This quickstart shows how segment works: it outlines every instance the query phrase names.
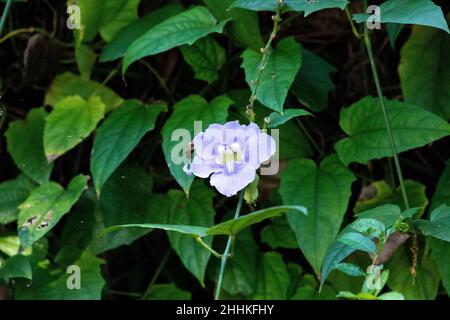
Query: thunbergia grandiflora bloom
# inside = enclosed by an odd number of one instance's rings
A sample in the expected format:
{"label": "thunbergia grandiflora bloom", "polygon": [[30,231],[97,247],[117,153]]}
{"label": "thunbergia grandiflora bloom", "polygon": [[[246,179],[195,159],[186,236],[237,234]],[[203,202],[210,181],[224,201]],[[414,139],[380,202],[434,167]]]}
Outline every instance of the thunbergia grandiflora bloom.
{"label": "thunbergia grandiflora bloom", "polygon": [[195,154],[191,164],[185,166],[185,172],[202,178],[206,178],[210,176],[210,183],[222,194],[229,197],[243,189],[255,179],[256,174],[256,170],[276,152],[276,144],[274,139],[269,135],[260,131],[260,128],[254,122],[247,125],[242,125],[237,121],[231,121],[223,125],[217,124],[211,124],[205,131],[200,133],[194,137],[193,142]]}

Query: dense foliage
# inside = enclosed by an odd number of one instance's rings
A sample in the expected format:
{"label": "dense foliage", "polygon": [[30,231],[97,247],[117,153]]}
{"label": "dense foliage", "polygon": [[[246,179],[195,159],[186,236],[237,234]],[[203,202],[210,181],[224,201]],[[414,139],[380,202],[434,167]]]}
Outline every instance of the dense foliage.
{"label": "dense foliage", "polygon": [[[95,0],[1,0],[0,39],[0,299],[214,299],[435,299],[450,296],[450,38],[444,1],[420,0],[353,1],[339,0]],[[225,128],[241,129],[250,136],[239,135],[216,150],[212,159],[202,156],[199,145],[214,135],[207,127],[224,132]],[[266,141],[256,163],[243,164],[257,138]],[[273,164],[278,170],[267,175],[262,171]]]}

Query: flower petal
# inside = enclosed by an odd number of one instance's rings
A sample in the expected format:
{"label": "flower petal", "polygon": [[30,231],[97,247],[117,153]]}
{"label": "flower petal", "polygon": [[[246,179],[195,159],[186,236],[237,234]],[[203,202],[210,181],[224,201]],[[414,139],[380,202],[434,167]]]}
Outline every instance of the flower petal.
{"label": "flower petal", "polygon": [[247,163],[254,165],[259,165],[263,162],[269,160],[271,156],[275,154],[276,150],[276,144],[274,139],[269,135],[265,133],[260,133],[257,135],[251,136],[247,142],[246,155],[246,159]]}
{"label": "flower petal", "polygon": [[205,160],[197,156],[195,156],[188,170],[189,172],[194,174],[196,176],[202,178],[206,178],[215,172],[219,172],[222,168],[219,164],[218,166],[214,161],[211,161]]}
{"label": "flower petal", "polygon": [[256,174],[256,170],[251,166],[241,166],[240,169],[232,173],[229,173],[225,170],[212,174],[210,180],[210,184],[216,188],[220,193],[228,197],[235,195],[239,191],[243,189],[255,179]]}

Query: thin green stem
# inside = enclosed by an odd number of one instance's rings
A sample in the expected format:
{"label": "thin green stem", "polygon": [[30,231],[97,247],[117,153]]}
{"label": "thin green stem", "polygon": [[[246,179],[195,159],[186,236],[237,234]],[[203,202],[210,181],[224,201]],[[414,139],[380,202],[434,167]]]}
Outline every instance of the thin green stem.
{"label": "thin green stem", "polygon": [[409,209],[409,203],[406,191],[403,177],[398,155],[398,151],[395,143],[389,119],[387,110],[384,99],[383,94],[373,53],[370,36],[368,30],[367,26],[365,23],[364,32],[364,41],[370,62],[371,67],[375,83],[376,88],[383,114],[385,124],[387,132],[389,142],[392,152],[397,173],[404,202],[406,209]]}
{"label": "thin green stem", "polygon": [[171,101],[172,102],[174,103],[175,101],[172,94],[171,90],[169,89],[165,80],[151,64],[143,60],[138,61],[145,66],[155,77],[158,81],[160,85],[163,89]]}
{"label": "thin green stem", "polygon": [[355,24],[354,23],[350,13],[347,6],[345,9],[346,16],[351,26],[353,34],[354,34],[357,39],[362,39],[362,35],[359,32]]}
{"label": "thin green stem", "polygon": [[275,15],[272,17],[274,22],[273,28],[268,40],[264,48],[261,48],[261,52],[263,55],[260,63],[257,69],[256,78],[251,81],[251,83],[253,86],[251,95],[249,99],[249,103],[246,107],[246,111],[250,121],[253,122],[255,118],[255,114],[253,108],[254,103],[256,99],[261,77],[264,70],[270,57],[272,50],[271,45],[273,41],[277,34],[279,28],[279,24],[281,20],[281,7],[284,0],[277,0],[277,7]]}
{"label": "thin green stem", "polygon": [[216,257],[218,258],[222,258],[222,255],[213,249],[202,240],[201,237],[197,236],[195,238],[197,242],[201,245],[212,254]]}
{"label": "thin green stem", "polygon": [[[224,274],[228,258],[229,258],[230,252],[232,245],[233,240],[233,236],[229,236],[227,242],[225,250],[223,254],[222,255],[221,260],[220,269],[217,282],[215,296],[215,300],[219,300],[221,298],[220,297]],[[241,191],[239,197],[238,203],[236,209],[234,217],[235,220],[239,217],[243,201],[244,195],[244,191]]]}
{"label": "thin green stem", "polygon": [[1,20],[0,21],[0,36],[2,32],[8,15],[12,4],[13,2],[13,0],[7,0],[6,5],[5,5]]}
{"label": "thin green stem", "polygon": [[145,300],[150,294],[153,286],[159,277],[172,252],[172,249],[170,249],[166,253],[152,278],[145,292],[142,296],[142,299]]}

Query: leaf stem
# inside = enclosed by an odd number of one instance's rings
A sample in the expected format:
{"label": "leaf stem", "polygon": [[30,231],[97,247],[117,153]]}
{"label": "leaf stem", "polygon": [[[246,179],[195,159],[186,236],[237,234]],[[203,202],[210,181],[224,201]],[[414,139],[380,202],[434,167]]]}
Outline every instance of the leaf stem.
{"label": "leaf stem", "polygon": [[0,36],[2,32],[8,15],[10,10],[10,8],[13,2],[13,0],[7,0],[6,5],[5,5],[1,20],[0,21]]}
{"label": "leaf stem", "polygon": [[217,258],[222,258],[222,254],[219,253],[213,249],[204,242],[201,237],[197,236],[196,235],[195,240]]}
{"label": "leaf stem", "polygon": [[296,117],[296,121],[299,126],[304,133],[307,138],[313,146],[314,148],[318,153],[320,158],[324,157],[323,156],[323,152],[312,136],[310,134],[307,129],[300,120]]}
{"label": "leaf stem", "polygon": [[256,78],[251,81],[251,83],[253,86],[251,95],[249,99],[249,103],[246,107],[246,112],[248,116],[250,121],[253,122],[255,118],[255,114],[253,108],[254,103],[256,99],[261,77],[267,63],[272,52],[271,44],[276,36],[279,28],[279,24],[281,20],[281,7],[283,3],[283,0],[277,0],[277,7],[275,15],[272,18],[274,22],[273,28],[265,47],[260,49],[260,50],[263,55],[260,63],[257,69]]}
{"label": "leaf stem", "polygon": [[355,37],[359,40],[363,39],[362,38],[362,36],[359,32],[357,28],[354,23],[348,8],[348,6],[346,6],[345,10],[347,18],[351,26],[352,30],[353,33]]}
{"label": "leaf stem", "polygon": [[[234,236],[229,236],[228,239],[224,253],[222,255],[221,260],[220,269],[217,282],[215,296],[215,300],[219,300],[220,298],[221,291],[226,264],[229,257],[230,252],[232,245],[233,240]],[[244,193],[244,191],[241,191],[239,196],[239,200],[236,209],[234,217],[235,220],[239,217],[243,201]]]}
{"label": "leaf stem", "polygon": [[385,124],[388,138],[391,149],[393,154],[394,162],[398,177],[405,207],[407,209],[409,209],[409,203],[405,188],[404,181],[400,164],[398,156],[398,151],[394,139],[384,99],[376,65],[373,53],[370,36],[368,31],[367,24],[364,24],[364,43],[368,54],[378,96],[383,114]]}

